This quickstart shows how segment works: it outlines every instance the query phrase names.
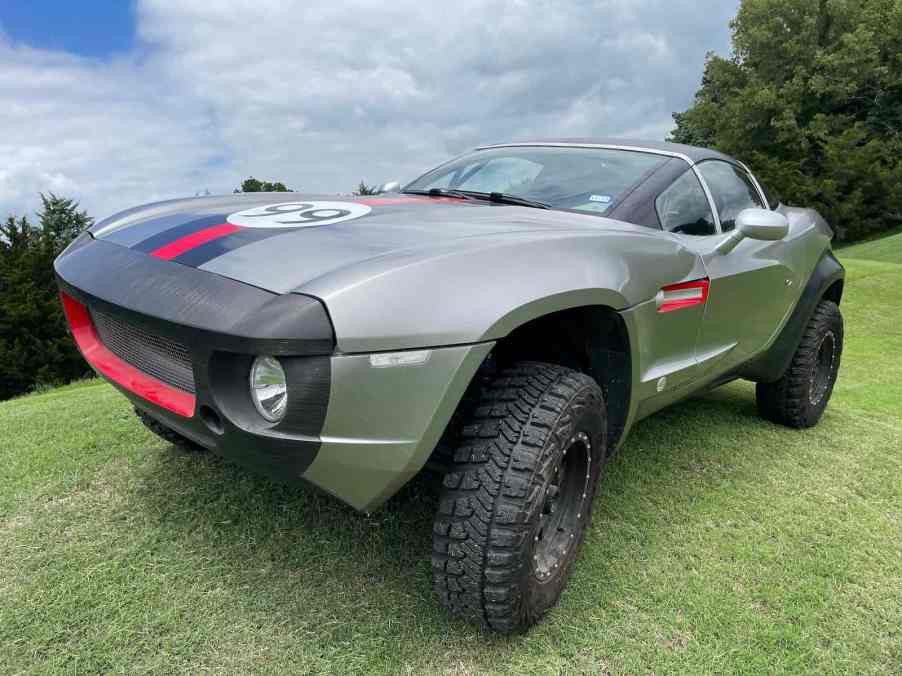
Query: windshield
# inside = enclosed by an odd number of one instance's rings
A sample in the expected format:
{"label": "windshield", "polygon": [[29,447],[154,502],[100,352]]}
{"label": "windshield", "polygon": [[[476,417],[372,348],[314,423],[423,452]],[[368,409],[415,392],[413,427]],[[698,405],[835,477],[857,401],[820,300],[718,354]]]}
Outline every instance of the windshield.
{"label": "windshield", "polygon": [[406,186],[404,191],[457,190],[486,194],[497,193],[528,199],[554,208],[604,214],[651,172],[666,162],[668,158],[648,153],[624,150],[568,147],[503,147],[476,151],[451,161],[433,170]]}

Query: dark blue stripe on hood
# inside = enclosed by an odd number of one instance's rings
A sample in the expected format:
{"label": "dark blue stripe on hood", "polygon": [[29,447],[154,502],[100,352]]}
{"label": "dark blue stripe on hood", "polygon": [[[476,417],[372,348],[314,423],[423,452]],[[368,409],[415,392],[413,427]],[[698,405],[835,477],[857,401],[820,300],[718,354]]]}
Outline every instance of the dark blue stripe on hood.
{"label": "dark blue stripe on hood", "polygon": [[216,214],[195,219],[150,236],[131,247],[138,251],[150,253],[180,238],[211,226],[224,223],[227,215],[223,214]]}
{"label": "dark blue stripe on hood", "polygon": [[270,229],[256,229],[247,228],[199,246],[173,259],[175,262],[193,267],[198,267],[217,257],[258,241],[282,234],[286,234],[292,230],[274,228]]}

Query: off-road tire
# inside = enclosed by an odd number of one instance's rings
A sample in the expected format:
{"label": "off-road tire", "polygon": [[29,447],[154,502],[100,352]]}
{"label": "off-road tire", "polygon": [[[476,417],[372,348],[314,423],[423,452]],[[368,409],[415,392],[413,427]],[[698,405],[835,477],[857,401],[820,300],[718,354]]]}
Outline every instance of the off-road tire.
{"label": "off-road tire", "polygon": [[165,441],[177,447],[194,452],[205,452],[205,448],[185,437],[166,426],[136,407],[134,410],[136,415],[146,428]]}
{"label": "off-road tire", "polygon": [[[503,371],[482,386],[478,402],[466,420],[443,487],[434,524],[432,563],[435,589],[443,605],[456,615],[504,633],[524,630],[540,619],[559,599],[591,516],[592,503],[607,455],[606,440],[606,410],[602,391],[592,378],[568,368],[543,363],[525,362]],[[570,472],[559,495],[572,494],[578,502],[559,513],[570,516],[571,529],[555,528],[543,546],[564,542],[553,551],[560,564],[537,570],[541,523],[547,524],[551,480],[564,484],[563,469],[585,455],[585,465]],[[578,485],[576,493],[565,488]],[[576,521],[571,514],[580,508]]]}
{"label": "off-road tire", "polygon": [[759,383],[756,388],[756,396],[759,413],[762,417],[775,423],[795,428],[811,428],[819,422],[829,401],[837,378],[843,347],[843,320],[838,306],[832,301],[822,300],[816,308],[804,332],[800,343],[785,374],[778,381],[771,383]]}

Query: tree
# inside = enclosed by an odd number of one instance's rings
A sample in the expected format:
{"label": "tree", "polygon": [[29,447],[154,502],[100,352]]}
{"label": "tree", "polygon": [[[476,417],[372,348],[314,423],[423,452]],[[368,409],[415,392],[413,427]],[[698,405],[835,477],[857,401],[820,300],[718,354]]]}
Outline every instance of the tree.
{"label": "tree", "polygon": [[89,371],[69,336],[60,303],[52,262],[71,241],[92,224],[93,220],[70,199],[58,197],[52,193],[47,196],[41,194],[42,210],[38,213],[40,227],[32,225],[26,217],[17,218],[10,216],[0,226],[0,400],[23,393],[39,385],[66,382],[80,377]]}
{"label": "tree", "polygon": [[361,180],[354,194],[360,196],[377,195],[379,190],[378,186],[369,186],[362,180]]}
{"label": "tree", "polygon": [[269,192],[293,192],[281,182],[277,182],[261,181],[253,177],[250,177],[242,181],[240,188],[235,188],[234,193]]}
{"label": "tree", "polygon": [[713,147],[748,161],[765,184],[779,192],[785,203],[816,207],[836,229],[841,240],[855,240],[902,224],[902,58],[902,0],[743,0],[732,26],[734,55],[729,59],[708,54],[701,86],[689,110],[673,114],[677,127],[671,136],[673,141]]}

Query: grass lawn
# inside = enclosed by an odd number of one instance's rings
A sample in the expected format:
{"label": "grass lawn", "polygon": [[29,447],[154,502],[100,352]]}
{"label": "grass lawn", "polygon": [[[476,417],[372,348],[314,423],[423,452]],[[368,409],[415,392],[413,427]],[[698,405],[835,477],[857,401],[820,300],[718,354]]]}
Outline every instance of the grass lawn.
{"label": "grass lawn", "polygon": [[837,390],[821,426],[805,433],[776,427],[756,417],[753,386],[737,382],[642,422],[609,470],[576,571],[558,609],[528,635],[506,638],[490,635],[448,618],[432,597],[428,554],[436,485],[428,476],[416,482],[370,518],[303,489],[275,485],[214,458],[178,452],[142,429],[123,398],[98,380],[0,403],[0,670],[4,673],[176,672],[271,673],[565,673],[902,673],[902,235],[842,251],[849,272],[843,309],[847,322],[846,352]]}

